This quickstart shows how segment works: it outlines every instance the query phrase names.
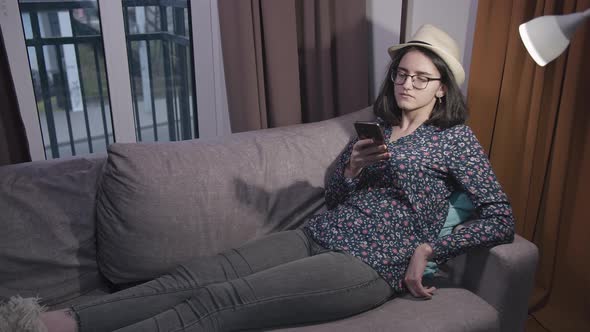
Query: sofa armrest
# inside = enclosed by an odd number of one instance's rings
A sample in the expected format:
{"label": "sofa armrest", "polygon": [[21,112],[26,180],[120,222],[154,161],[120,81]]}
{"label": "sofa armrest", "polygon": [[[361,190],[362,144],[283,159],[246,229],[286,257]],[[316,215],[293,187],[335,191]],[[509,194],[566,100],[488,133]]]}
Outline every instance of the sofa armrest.
{"label": "sofa armrest", "polygon": [[473,250],[453,260],[450,277],[454,283],[462,286],[482,298],[498,311],[501,331],[523,331],[527,317],[529,299],[534,283],[534,279],[538,258],[538,249],[534,244],[516,234],[514,241],[509,244],[499,245],[492,248],[482,248]]}

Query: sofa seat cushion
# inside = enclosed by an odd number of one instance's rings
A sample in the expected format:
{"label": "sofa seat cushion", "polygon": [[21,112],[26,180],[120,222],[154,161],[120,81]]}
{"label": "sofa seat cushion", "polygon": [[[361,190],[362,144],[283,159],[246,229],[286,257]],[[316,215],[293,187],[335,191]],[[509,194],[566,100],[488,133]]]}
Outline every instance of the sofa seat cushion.
{"label": "sofa seat cushion", "polygon": [[275,331],[309,332],[348,331],[368,331],[372,332],[381,331],[444,332],[459,332],[463,331],[476,332],[486,332],[499,331],[499,314],[492,306],[476,295],[462,288],[439,288],[431,300],[421,300],[408,295],[396,298],[373,310],[341,320],[319,324],[280,329]]}

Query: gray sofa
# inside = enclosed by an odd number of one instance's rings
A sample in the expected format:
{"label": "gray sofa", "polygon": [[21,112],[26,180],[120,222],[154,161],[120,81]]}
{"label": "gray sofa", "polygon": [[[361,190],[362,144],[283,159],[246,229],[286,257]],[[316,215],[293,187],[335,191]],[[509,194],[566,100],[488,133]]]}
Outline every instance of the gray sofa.
{"label": "gray sofa", "polygon": [[[373,119],[372,110],[366,109],[348,115],[316,123],[242,133],[219,138],[166,143],[114,144],[103,154],[6,166],[0,168],[0,299],[17,294],[24,296],[40,296],[44,304],[52,308],[59,308],[93,299],[156,276],[193,257],[215,253],[268,233],[299,227],[307,217],[324,209],[323,186],[336,158],[354,133],[352,122]],[[523,331],[527,313],[527,305],[537,261],[537,247],[517,235],[513,243],[486,249],[474,250],[449,262],[438,277],[427,281],[440,287],[431,301],[417,300],[408,295],[398,297],[375,309],[346,319],[317,325],[292,327],[284,330],[305,331]]]}

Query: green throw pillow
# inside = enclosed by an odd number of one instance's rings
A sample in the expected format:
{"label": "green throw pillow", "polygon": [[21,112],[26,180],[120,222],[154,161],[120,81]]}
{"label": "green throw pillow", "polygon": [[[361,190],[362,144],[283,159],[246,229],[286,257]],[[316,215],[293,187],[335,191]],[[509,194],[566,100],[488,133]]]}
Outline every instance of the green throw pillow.
{"label": "green throw pillow", "polygon": [[[454,227],[463,222],[467,221],[473,212],[474,207],[468,196],[463,191],[456,191],[451,196],[449,200],[449,211],[444,225],[438,237],[442,237],[452,233]],[[438,269],[437,264],[433,262],[428,262],[424,272],[424,276],[433,276]]]}

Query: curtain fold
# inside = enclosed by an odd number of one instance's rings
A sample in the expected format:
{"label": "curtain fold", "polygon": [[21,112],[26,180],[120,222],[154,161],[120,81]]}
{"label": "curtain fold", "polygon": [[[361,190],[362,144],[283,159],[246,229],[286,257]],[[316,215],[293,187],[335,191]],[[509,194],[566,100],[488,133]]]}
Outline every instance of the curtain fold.
{"label": "curtain fold", "polygon": [[219,0],[219,14],[230,118],[232,132],[237,132],[323,120],[360,109],[370,105],[369,92],[369,41],[365,0],[240,0]]}
{"label": "curtain fold", "polygon": [[24,125],[21,118],[15,91],[12,81],[8,60],[1,30],[0,33],[0,128],[0,166],[5,165],[31,161],[27,138],[25,132]]}
{"label": "curtain fold", "polygon": [[590,286],[588,282],[590,266],[581,262],[590,261],[590,246],[587,237],[590,233],[590,215],[588,208],[583,206],[582,199],[590,194],[590,162],[590,118],[584,98],[590,85],[590,68],[584,60],[590,58],[590,24],[586,23],[577,30],[567,52],[545,67],[538,67],[528,55],[519,37],[518,25],[538,16],[563,14],[581,11],[590,7],[590,0],[503,1],[479,0],[468,101],[471,112],[470,124],[486,148],[499,179],[511,199],[517,221],[517,232],[537,245],[540,252],[535,288],[531,301],[531,313],[545,327],[552,331],[582,330],[590,325],[587,311],[590,306]]}

